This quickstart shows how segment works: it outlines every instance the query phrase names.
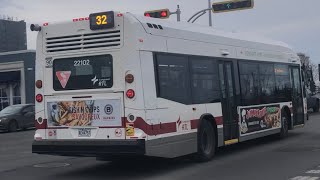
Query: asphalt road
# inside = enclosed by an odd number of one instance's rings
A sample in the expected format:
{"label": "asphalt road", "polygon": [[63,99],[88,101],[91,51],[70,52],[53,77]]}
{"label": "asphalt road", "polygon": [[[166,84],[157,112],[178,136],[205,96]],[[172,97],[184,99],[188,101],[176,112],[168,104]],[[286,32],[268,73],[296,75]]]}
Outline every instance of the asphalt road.
{"label": "asphalt road", "polygon": [[34,130],[14,133],[0,133],[0,180],[68,180],[91,179],[89,180],[110,179],[114,180],[121,179],[142,179],[163,180],[172,179],[187,180],[195,179],[202,180],[206,179],[225,180],[285,180],[289,179],[300,180],[311,180],[320,179],[320,146],[320,114],[313,114],[305,127],[291,131],[289,137],[283,140],[279,140],[272,136],[230,146],[219,149],[214,160],[206,163],[196,163],[186,158],[170,160],[164,159],[147,159],[136,161],[128,161],[121,163],[101,162],[91,158],[60,157],[31,154],[31,146]]}

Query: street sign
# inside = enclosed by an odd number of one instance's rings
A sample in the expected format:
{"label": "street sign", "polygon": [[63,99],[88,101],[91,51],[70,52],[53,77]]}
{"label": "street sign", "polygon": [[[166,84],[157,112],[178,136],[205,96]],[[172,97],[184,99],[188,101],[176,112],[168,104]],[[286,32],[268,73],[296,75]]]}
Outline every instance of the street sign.
{"label": "street sign", "polygon": [[217,13],[233,11],[240,10],[249,9],[253,8],[254,4],[254,0],[230,0],[232,1],[217,2],[212,4],[212,9],[213,13]]}

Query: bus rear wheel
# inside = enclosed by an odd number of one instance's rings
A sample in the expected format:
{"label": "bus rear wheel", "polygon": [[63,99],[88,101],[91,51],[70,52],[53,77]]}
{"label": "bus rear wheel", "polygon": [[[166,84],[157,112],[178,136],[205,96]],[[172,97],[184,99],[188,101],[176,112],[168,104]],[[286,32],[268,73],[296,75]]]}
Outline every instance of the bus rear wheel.
{"label": "bus rear wheel", "polygon": [[289,121],[288,116],[286,112],[282,111],[281,116],[281,121],[282,125],[281,130],[279,136],[281,138],[286,138],[288,135],[289,123],[288,123]]}
{"label": "bus rear wheel", "polygon": [[197,161],[204,162],[211,160],[214,156],[216,148],[216,134],[214,129],[211,123],[207,120],[202,120],[198,131],[198,151],[195,155],[195,158]]}

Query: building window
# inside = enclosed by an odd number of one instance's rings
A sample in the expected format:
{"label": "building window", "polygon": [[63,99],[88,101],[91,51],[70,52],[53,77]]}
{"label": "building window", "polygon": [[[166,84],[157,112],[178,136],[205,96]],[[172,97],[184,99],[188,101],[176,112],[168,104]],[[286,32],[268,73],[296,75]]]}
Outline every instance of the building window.
{"label": "building window", "polygon": [[20,82],[17,82],[12,85],[13,91],[13,104],[21,104],[21,87]]}
{"label": "building window", "polygon": [[6,84],[1,84],[0,87],[0,108],[1,110],[10,105],[10,87]]}

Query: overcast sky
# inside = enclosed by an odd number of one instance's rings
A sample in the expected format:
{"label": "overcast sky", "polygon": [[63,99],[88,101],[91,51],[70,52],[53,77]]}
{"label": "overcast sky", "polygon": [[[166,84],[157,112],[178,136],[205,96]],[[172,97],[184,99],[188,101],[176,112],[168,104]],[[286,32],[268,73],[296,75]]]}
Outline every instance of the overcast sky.
{"label": "overcast sky", "polygon": [[[228,31],[245,32],[259,34],[273,39],[282,41],[288,44],[298,52],[303,52],[310,56],[313,62],[320,63],[320,0],[255,0],[255,9],[216,14],[213,14],[213,22],[214,28],[220,29]],[[0,16],[7,15],[20,19],[24,19],[27,23],[28,27],[32,23],[39,23],[66,20],[78,17],[83,17],[88,16],[91,12],[96,12],[112,10],[124,12],[131,12],[142,15],[145,10],[150,10],[162,8],[168,8],[173,11],[178,3],[182,11],[182,20],[185,21],[196,12],[208,6],[208,0],[0,0]],[[32,32],[27,28],[28,40],[28,49],[35,49],[35,41],[36,33]],[[206,14],[195,23],[203,25],[208,25],[208,14]],[[173,14],[169,19],[173,21],[177,18]]]}

